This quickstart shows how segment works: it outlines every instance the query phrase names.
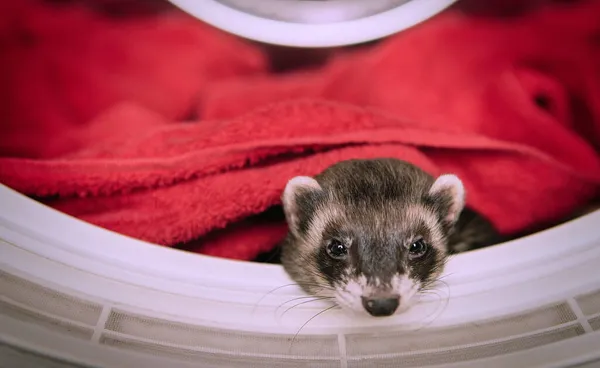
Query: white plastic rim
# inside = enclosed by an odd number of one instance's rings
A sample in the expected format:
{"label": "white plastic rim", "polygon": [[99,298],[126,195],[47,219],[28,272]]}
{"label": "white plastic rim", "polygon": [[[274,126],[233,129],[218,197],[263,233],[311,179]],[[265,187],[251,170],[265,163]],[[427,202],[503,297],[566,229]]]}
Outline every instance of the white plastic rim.
{"label": "white plastic rim", "polygon": [[[246,342],[238,347],[231,334],[268,337],[285,345],[296,332],[299,339],[306,338],[304,349],[317,349],[309,341],[334,338],[336,355],[320,357],[320,363],[306,366],[358,366],[366,359],[382,359],[392,353],[360,353],[354,340],[366,334],[379,347],[387,345],[376,340],[389,333],[408,333],[399,342],[418,337],[412,333],[465,329],[510,317],[514,322],[498,322],[486,331],[493,334],[508,328],[513,330],[485,341],[453,342],[452,350],[470,351],[485,343],[486,348],[535,335],[566,331],[568,336],[543,340],[527,349],[517,349],[509,354],[490,354],[445,365],[459,367],[500,367],[529,362],[528,367],[557,367],[600,358],[600,331],[600,233],[597,226],[600,222],[600,210],[546,231],[493,247],[456,256],[449,262],[444,279],[449,288],[440,288],[444,300],[425,298],[408,312],[389,318],[358,317],[334,308],[314,319],[299,331],[300,327],[328,304],[318,302],[298,305],[282,317],[281,312],[293,304],[281,304],[306,296],[296,287],[277,288],[292,283],[280,266],[222,259],[188,253],[147,243],[108,231],[65,215],[0,185],[0,339],[3,343],[60,358],[100,367],[126,367],[141,361],[157,367],[169,360],[169,367],[188,367],[174,357],[178,352],[221,353],[229,347],[231,356],[256,359],[283,359],[288,353],[281,346],[261,355],[252,351],[266,348],[258,342]],[[180,341],[182,334],[192,336],[198,328],[222,331],[221,346],[210,348]],[[152,352],[126,351],[107,345],[109,341],[131,341],[160,347]],[[40,316],[54,320],[53,326],[68,324],[75,337],[64,336],[35,325]],[[54,292],[90,304],[76,314],[73,309],[58,306]],[[411,354],[422,359],[449,351],[446,347]],[[40,287],[40,304],[24,292],[29,287]],[[20,320],[11,314],[15,308],[26,310],[29,317]],[[551,317],[534,317],[530,322],[523,316],[536,310]],[[12,279],[19,280],[11,290],[7,281]],[[443,332],[436,332],[427,339],[442,337]],[[98,315],[88,322],[87,312]],[[151,322],[135,322],[138,317]]]}
{"label": "white plastic rim", "polygon": [[[169,0],[176,6],[207,23],[230,33],[246,38],[265,43],[288,46],[301,47],[330,47],[362,43],[382,38],[411,27],[437,14],[457,0],[412,0],[402,3],[398,6],[365,17],[336,21],[328,23],[302,23],[268,18],[228,6],[216,0]],[[264,0],[250,0],[257,4]],[[282,4],[293,2],[278,0]]]}
{"label": "white plastic rim", "polygon": [[412,0],[370,0],[367,2],[363,0],[255,0],[251,2],[244,0],[215,0],[223,4],[246,13],[265,18],[294,23],[309,23],[313,24],[326,23],[332,23],[356,19],[363,18],[386,11]]}

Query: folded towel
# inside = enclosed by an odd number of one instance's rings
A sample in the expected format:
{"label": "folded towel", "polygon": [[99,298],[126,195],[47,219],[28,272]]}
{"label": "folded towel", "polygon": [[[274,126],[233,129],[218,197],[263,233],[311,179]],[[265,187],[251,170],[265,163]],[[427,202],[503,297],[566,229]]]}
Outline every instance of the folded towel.
{"label": "folded towel", "polygon": [[283,74],[271,73],[263,48],[220,32],[177,11],[116,19],[71,4],[59,6],[25,1],[4,17],[12,20],[1,40],[0,70],[4,83],[0,145],[0,182],[64,212],[107,229],[166,246],[177,246],[205,254],[247,260],[273,248],[287,230],[281,216],[269,216],[269,210],[280,204],[280,194],[288,179],[296,175],[314,175],[337,161],[353,158],[397,157],[414,163],[434,175],[450,171],[462,177],[468,193],[468,206],[488,217],[504,233],[514,233],[559,219],[599,194],[600,184],[600,3],[596,1],[554,5],[514,18],[499,19],[468,16],[454,9],[370,47],[338,52],[321,67]]}

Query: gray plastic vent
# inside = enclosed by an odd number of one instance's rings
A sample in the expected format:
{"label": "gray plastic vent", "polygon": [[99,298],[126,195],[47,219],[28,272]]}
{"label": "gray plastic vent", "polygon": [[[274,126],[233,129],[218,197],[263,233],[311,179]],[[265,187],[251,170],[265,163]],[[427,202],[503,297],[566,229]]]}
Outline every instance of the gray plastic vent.
{"label": "gray plastic vent", "polygon": [[600,360],[594,360],[596,361],[586,362],[588,363],[579,364],[575,366],[571,366],[574,368],[596,368],[600,367]]}
{"label": "gray plastic vent", "polygon": [[388,333],[347,335],[346,340],[348,356],[384,354],[394,351],[403,351],[410,352],[433,349],[447,348],[459,345],[475,344],[490,340],[507,338],[557,326],[576,320],[576,317],[567,304],[561,304],[539,309],[515,316],[508,317],[497,320],[467,324],[463,326],[446,329],[427,329],[420,331],[401,331]]}
{"label": "gray plastic vent", "polygon": [[590,326],[596,331],[600,330],[600,316],[597,316],[597,317],[590,319],[589,322]]}
{"label": "gray plastic vent", "polygon": [[158,343],[172,344],[200,348],[204,350],[220,351],[230,353],[240,353],[290,355],[308,357],[339,357],[339,352],[336,335],[299,335],[292,341],[293,336],[286,336],[270,334],[243,333],[243,332],[203,327],[127,313],[120,311],[111,313],[106,325],[106,329],[124,334],[154,341]]}
{"label": "gray plastic vent", "polygon": [[5,301],[0,300],[0,315],[4,315],[26,323],[33,324],[56,332],[65,334],[76,338],[90,340],[93,334],[93,329],[80,326],[55,318],[19,307],[19,306],[10,304]]}
{"label": "gray plastic vent", "polygon": [[102,309],[101,305],[82,300],[70,295],[65,294],[48,287],[43,286],[15,276],[0,270],[0,289],[2,297],[52,315],[69,319],[90,325],[95,325],[98,321]]}
{"label": "gray plastic vent", "polygon": [[403,368],[406,367],[419,367],[431,365],[440,365],[489,357],[493,356],[502,355],[520,350],[524,350],[562,340],[574,337],[584,333],[583,328],[578,325],[574,325],[540,333],[493,343],[461,348],[455,347],[440,351],[432,351],[427,353],[415,354],[401,354],[386,357],[370,356],[368,358],[356,359],[354,360],[349,358],[348,367],[366,367],[364,366]]}
{"label": "gray plastic vent", "polygon": [[130,351],[134,351],[161,357],[167,357],[179,360],[194,362],[203,367],[213,367],[217,368],[224,367],[240,368],[249,367],[267,367],[300,368],[310,367],[321,368],[340,368],[339,359],[328,360],[320,359],[303,359],[275,358],[271,356],[262,357],[201,351],[173,347],[144,342],[112,337],[104,336],[100,340],[101,344],[112,346]]}
{"label": "gray plastic vent", "polygon": [[593,315],[599,313],[600,313],[600,291],[595,292],[580,296],[576,299],[583,313],[587,316]]}
{"label": "gray plastic vent", "polygon": [[26,350],[20,349],[4,344],[0,344],[0,364],[0,368],[82,368],[82,366],[68,363],[62,360],[54,359],[48,357],[40,354],[36,354]]}

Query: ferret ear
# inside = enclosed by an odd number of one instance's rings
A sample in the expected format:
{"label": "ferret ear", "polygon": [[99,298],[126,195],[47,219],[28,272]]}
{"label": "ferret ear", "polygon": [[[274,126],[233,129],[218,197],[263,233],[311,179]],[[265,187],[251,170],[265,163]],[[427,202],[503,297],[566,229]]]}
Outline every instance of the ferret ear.
{"label": "ferret ear", "polygon": [[[308,210],[307,206],[312,202],[307,198],[311,193],[320,192],[322,189],[319,183],[314,178],[306,176],[297,176],[288,181],[281,198],[286,219],[290,231],[296,235],[298,234],[302,214]],[[303,200],[300,203],[299,199],[304,196]]]}
{"label": "ferret ear", "polygon": [[444,174],[437,178],[429,191],[429,196],[437,203],[443,206],[443,210],[445,214],[444,220],[451,225],[455,224],[465,205],[465,190],[462,182],[456,175],[450,174]]}

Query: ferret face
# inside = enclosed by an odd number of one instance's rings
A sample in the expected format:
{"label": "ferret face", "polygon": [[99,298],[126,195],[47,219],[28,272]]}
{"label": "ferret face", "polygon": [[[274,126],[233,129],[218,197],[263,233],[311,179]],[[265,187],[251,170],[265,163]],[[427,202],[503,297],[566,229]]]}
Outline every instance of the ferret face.
{"label": "ferret face", "polygon": [[416,167],[402,161],[390,159],[346,161],[333,166],[315,178],[299,177],[290,180],[282,197],[284,208],[290,231],[282,249],[282,262],[287,272],[304,290],[313,295],[334,297],[338,305],[351,310],[376,316],[389,316],[410,307],[415,295],[437,280],[443,269],[447,256],[447,237],[464,203],[464,192],[460,180],[452,175],[442,175],[436,180]]}

